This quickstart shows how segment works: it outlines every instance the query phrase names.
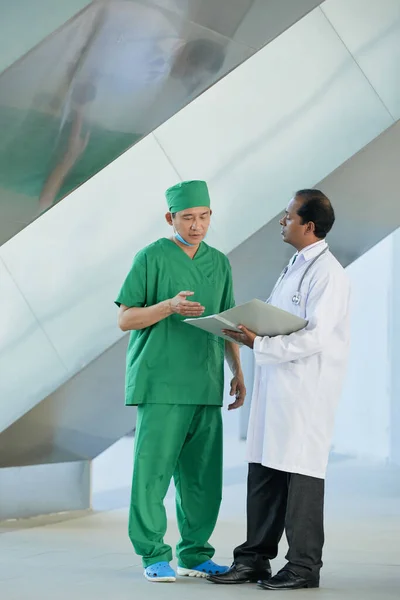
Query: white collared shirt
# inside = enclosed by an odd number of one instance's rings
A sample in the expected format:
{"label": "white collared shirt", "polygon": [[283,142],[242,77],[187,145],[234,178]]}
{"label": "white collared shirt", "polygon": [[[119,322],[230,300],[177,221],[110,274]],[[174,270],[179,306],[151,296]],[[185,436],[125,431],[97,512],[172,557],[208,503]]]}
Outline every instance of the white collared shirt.
{"label": "white collared shirt", "polygon": [[292,272],[296,271],[300,272],[299,282],[304,269],[300,268],[317,256],[327,248],[328,246],[325,240],[321,240],[306,247],[302,250],[294,254],[278,279],[266,303],[274,304],[273,299],[275,293],[281,286],[283,279],[287,279]]}
{"label": "white collared shirt", "polygon": [[290,262],[288,266],[292,266],[296,263],[308,262],[314,258],[327,247],[327,243],[324,239],[316,242],[307,246],[300,251],[295,253]]}

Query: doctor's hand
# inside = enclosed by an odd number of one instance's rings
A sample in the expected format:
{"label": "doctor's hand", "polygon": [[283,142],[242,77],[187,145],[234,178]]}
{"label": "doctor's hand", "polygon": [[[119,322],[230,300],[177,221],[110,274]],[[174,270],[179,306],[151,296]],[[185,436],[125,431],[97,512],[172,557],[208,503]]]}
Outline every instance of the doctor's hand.
{"label": "doctor's hand", "polygon": [[243,375],[239,376],[235,376],[231,381],[230,396],[234,396],[236,397],[235,401],[228,406],[228,410],[232,410],[241,407],[244,403],[245,398],[246,394],[246,388],[244,382]]}
{"label": "doctor's hand", "polygon": [[186,299],[189,296],[193,296],[195,292],[191,291],[183,291],[169,301],[169,305],[172,313],[179,314],[186,317],[197,317],[201,316],[204,312],[205,308],[200,303],[191,301]]}
{"label": "doctor's hand", "polygon": [[242,332],[240,333],[230,330],[223,330],[223,333],[232,339],[237,342],[245,345],[252,349],[254,345],[254,341],[258,334],[256,334],[245,327],[246,326],[239,325],[238,328]]}

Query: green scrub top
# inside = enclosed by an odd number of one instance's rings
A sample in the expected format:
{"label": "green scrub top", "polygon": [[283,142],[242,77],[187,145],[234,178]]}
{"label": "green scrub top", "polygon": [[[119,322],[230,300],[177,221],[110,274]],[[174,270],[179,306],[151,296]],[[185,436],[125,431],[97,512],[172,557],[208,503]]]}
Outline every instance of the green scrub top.
{"label": "green scrub top", "polygon": [[[126,405],[137,405],[146,403],[163,404],[223,405],[224,367],[224,340],[214,335],[184,323],[181,315],[173,314],[152,326],[138,331],[132,331],[127,352],[126,379]],[[162,238],[140,251],[135,258],[131,269],[121,289],[116,302],[117,306],[139,307],[150,306],[174,297],[181,291],[188,290],[196,292],[190,299],[200,302],[205,308],[204,316],[215,314],[233,307],[234,301],[231,268],[228,259],[224,254],[202,242],[194,258],[190,258],[179,246],[169,239]]]}

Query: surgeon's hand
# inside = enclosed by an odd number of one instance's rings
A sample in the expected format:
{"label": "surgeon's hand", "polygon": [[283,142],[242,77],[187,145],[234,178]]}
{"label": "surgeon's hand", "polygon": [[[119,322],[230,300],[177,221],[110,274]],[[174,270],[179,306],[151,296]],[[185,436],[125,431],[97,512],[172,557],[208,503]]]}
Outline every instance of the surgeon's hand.
{"label": "surgeon's hand", "polygon": [[197,317],[201,316],[204,312],[205,308],[200,303],[187,300],[187,296],[193,296],[195,292],[191,291],[183,291],[169,301],[170,308],[172,313],[179,314],[185,317]]}
{"label": "surgeon's hand", "polygon": [[243,376],[235,376],[231,381],[230,396],[234,396],[236,397],[235,401],[228,406],[228,410],[236,409],[242,406],[244,402],[246,395],[246,388],[244,382]]}
{"label": "surgeon's hand", "polygon": [[257,336],[257,334],[252,331],[241,325],[237,328],[242,332],[240,333],[230,330],[223,330],[223,333],[230,338],[237,342],[245,345],[252,349],[253,349],[254,345],[254,341]]}

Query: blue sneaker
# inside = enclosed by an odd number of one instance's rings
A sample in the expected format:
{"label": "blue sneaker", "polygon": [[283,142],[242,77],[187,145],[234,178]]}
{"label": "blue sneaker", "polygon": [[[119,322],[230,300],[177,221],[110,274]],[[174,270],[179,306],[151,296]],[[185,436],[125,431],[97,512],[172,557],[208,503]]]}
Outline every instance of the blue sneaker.
{"label": "blue sneaker", "polygon": [[176,581],[176,576],[174,571],[170,566],[168,562],[163,561],[150,565],[145,569],[144,574],[145,578],[149,581],[154,582],[161,582],[167,583]]}
{"label": "blue sneaker", "polygon": [[222,566],[218,565],[211,560],[209,560],[191,569],[188,569],[178,566],[177,572],[179,576],[185,576],[192,577],[205,578],[209,575],[223,574],[229,570],[229,566]]}

